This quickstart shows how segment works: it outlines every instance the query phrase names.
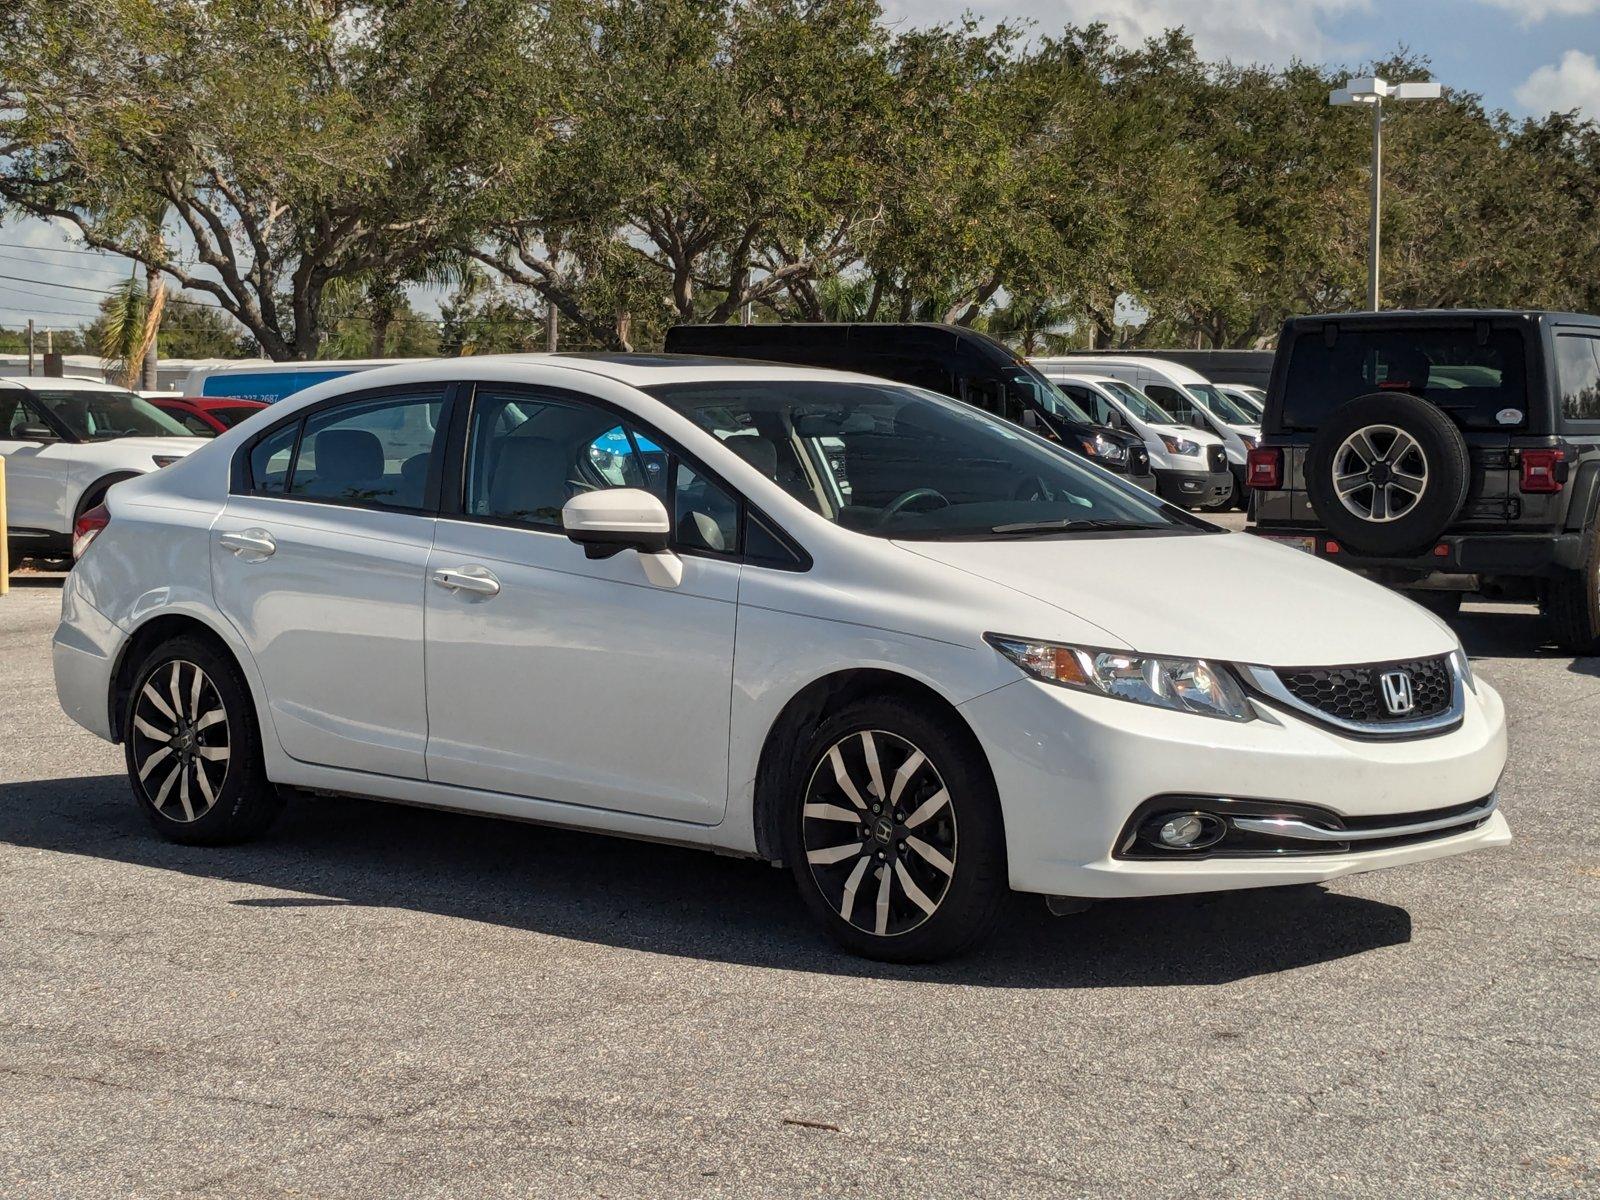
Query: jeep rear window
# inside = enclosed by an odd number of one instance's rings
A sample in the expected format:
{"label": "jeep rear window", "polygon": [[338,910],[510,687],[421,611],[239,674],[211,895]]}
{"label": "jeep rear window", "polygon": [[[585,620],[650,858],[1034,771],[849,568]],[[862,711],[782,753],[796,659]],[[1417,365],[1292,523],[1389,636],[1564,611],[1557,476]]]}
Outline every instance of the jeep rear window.
{"label": "jeep rear window", "polygon": [[1356,397],[1393,390],[1423,397],[1450,415],[1460,427],[1471,429],[1507,429],[1526,423],[1527,389],[1523,336],[1515,330],[1495,330],[1480,344],[1474,329],[1412,328],[1342,329],[1330,347],[1321,332],[1303,334],[1294,341],[1285,381],[1281,420],[1283,429],[1316,429],[1337,407]]}

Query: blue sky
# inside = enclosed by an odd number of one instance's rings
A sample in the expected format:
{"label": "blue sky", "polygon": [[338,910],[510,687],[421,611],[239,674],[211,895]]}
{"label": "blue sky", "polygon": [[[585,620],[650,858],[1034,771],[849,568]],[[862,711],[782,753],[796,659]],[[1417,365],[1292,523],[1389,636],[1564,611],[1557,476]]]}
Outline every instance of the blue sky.
{"label": "blue sky", "polygon": [[[1137,41],[1179,24],[1191,30],[1202,53],[1208,57],[1281,64],[1295,58],[1354,66],[1404,46],[1431,59],[1436,77],[1448,85],[1481,93],[1488,105],[1521,116],[1575,107],[1600,120],[1600,0],[1120,0],[884,0],[888,20],[916,24],[955,20],[966,10],[986,20],[1029,18],[1041,32],[1068,23],[1106,22],[1123,40]],[[69,328],[93,317],[98,296],[75,288],[105,288],[128,271],[126,262],[63,252],[76,244],[66,233],[38,220],[9,220],[0,225],[0,325],[16,328],[31,314],[41,327]],[[414,300],[425,311],[437,311],[438,293],[419,291]]]}

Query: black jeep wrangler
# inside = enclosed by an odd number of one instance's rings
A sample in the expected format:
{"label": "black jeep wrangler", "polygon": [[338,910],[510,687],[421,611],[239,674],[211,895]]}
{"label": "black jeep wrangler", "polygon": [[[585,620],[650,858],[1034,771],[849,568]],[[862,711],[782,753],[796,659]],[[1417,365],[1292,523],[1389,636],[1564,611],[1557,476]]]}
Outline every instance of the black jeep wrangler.
{"label": "black jeep wrangler", "polygon": [[1600,652],[1600,317],[1546,312],[1445,310],[1338,314],[1290,319],[1282,332],[1271,376],[1260,446],[1249,454],[1251,533],[1285,541],[1404,591],[1438,613],[1452,613],[1468,591],[1495,598],[1538,600],[1563,645],[1580,654]]}

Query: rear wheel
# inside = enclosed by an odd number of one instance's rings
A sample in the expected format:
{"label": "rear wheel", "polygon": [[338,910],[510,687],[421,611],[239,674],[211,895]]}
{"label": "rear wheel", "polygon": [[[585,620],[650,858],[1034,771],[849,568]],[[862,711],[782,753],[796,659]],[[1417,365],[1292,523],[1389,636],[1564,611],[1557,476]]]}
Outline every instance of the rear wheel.
{"label": "rear wheel", "polygon": [[1574,655],[1591,655],[1600,653],[1600,528],[1592,524],[1587,532],[1582,563],[1577,570],[1566,573],[1549,583],[1545,592],[1543,608],[1559,644]]}
{"label": "rear wheel", "polygon": [[138,668],[123,720],[126,765],[134,795],[159,833],[170,840],[187,844],[221,844],[245,840],[264,831],[281,811],[282,801],[265,774],[255,716],[246,685],[234,663],[205,640],[182,635],[157,647]]}
{"label": "rear wheel", "polygon": [[821,725],[798,763],[791,814],[786,826],[786,855],[807,906],[832,937],[847,949],[867,957],[898,962],[932,961],[964,952],[989,934],[1008,892],[1001,812],[987,766],[970,732],[913,703],[895,697],[874,697],[853,703]]}

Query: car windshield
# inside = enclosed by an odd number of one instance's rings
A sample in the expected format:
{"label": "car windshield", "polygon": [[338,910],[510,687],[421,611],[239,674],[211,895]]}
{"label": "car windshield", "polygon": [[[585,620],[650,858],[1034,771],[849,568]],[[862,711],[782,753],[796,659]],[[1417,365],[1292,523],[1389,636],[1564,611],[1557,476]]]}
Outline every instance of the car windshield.
{"label": "car windshield", "polygon": [[1161,424],[1180,424],[1174,416],[1149,399],[1143,392],[1120,380],[1104,380],[1098,385],[1112,394],[1137,418],[1147,422]]}
{"label": "car windshield", "polygon": [[1215,416],[1226,424],[1235,425],[1253,425],[1258,423],[1258,419],[1252,414],[1247,414],[1218,390],[1215,386],[1208,384],[1186,384],[1186,389],[1192,394]]}
{"label": "car windshield", "polygon": [[1522,335],[1513,329],[1485,330],[1482,338],[1475,328],[1413,328],[1342,329],[1332,338],[1320,331],[1298,335],[1292,344],[1283,392],[1282,424],[1285,429],[1314,430],[1335,408],[1356,397],[1383,391],[1402,391],[1434,403],[1465,429],[1504,429],[1525,423],[1530,399]]}
{"label": "car windshield", "polygon": [[1213,528],[1001,419],[947,398],[902,385],[775,380],[670,384],[647,389],[654,397],[691,419],[813,511],[842,526],[873,536],[912,539],[993,539],[1072,536],[1101,532],[1200,532]]}
{"label": "car windshield", "polygon": [[211,408],[208,414],[226,427],[231,428],[260,410],[253,406],[240,406]]}
{"label": "car windshield", "polygon": [[1094,424],[1093,419],[1073,400],[1042,375],[1027,369],[1019,369],[1006,375],[1007,382],[1022,395],[1034,401],[1047,413],[1084,424]]}
{"label": "car windshield", "polygon": [[190,437],[195,436],[177,420],[131,392],[69,389],[49,390],[30,390],[29,397],[67,427],[74,436],[86,440],[105,440],[129,436]]}

